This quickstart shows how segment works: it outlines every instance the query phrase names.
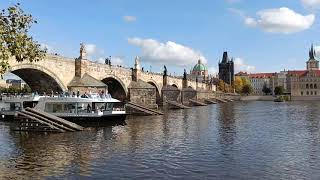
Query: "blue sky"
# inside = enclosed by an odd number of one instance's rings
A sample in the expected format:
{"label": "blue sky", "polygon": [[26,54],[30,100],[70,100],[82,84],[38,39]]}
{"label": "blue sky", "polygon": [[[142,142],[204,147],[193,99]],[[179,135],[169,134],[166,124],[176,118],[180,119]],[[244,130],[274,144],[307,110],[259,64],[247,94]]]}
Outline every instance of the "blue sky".
{"label": "blue sky", "polygon": [[320,0],[268,0],[264,1],[244,0],[189,0],[163,0],[159,1],[143,0],[130,1],[126,0],[92,0],[64,1],[60,0],[44,1],[33,0],[24,1],[1,1],[0,2],[1,10],[16,2],[20,2],[25,12],[33,15],[40,22],[33,26],[31,33],[37,41],[48,47],[50,51],[69,57],[78,57],[80,41],[88,45],[88,57],[96,62],[111,55],[115,63],[120,63],[124,66],[133,67],[135,55],[141,57],[142,65],[146,70],[161,71],[162,65],[167,65],[169,73],[182,74],[184,67],[189,71],[199,58],[203,59],[212,72],[216,71],[218,62],[225,50],[237,60],[237,70],[247,70],[253,72],[274,72],[286,69],[305,69],[305,62],[308,57],[308,50],[311,44],[320,45],[318,11]]}

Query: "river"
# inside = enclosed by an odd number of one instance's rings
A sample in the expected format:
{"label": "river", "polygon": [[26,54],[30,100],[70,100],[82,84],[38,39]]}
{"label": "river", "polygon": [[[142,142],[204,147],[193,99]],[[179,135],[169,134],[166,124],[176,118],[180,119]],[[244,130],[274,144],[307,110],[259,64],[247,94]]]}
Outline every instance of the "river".
{"label": "river", "polygon": [[10,130],[11,123],[5,122],[0,122],[0,179],[19,178],[38,179],[54,179],[58,178],[77,179],[193,179],[320,179],[320,102],[290,102],[286,103],[264,102],[234,102],[224,104],[212,105],[184,110],[171,110],[162,116],[128,117],[124,124],[106,127],[94,128],[80,132],[53,134],[23,133]]}

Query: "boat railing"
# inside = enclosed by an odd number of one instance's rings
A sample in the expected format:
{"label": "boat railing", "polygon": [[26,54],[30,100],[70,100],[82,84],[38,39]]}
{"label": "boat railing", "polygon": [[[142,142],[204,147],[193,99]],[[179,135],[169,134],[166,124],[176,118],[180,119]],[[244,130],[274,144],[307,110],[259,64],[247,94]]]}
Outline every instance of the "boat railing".
{"label": "boat railing", "polygon": [[66,97],[81,98],[95,99],[100,100],[109,99],[113,99],[111,95],[109,94],[101,94],[91,93],[89,94],[84,94],[80,96],[67,94],[51,95],[41,95],[41,96],[36,94],[20,95],[1,95],[0,97],[2,101],[13,100],[23,100],[34,99],[42,97],[49,97],[64,98]]}

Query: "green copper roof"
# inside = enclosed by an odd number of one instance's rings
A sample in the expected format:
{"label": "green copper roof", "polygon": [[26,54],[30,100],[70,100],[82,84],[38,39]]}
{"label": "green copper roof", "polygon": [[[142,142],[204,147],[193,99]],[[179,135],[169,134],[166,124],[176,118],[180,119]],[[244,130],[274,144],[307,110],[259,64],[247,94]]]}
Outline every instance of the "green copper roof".
{"label": "green copper roof", "polygon": [[205,71],[209,69],[205,66],[205,65],[201,63],[201,59],[200,61],[199,59],[198,64],[195,65],[193,69],[193,71]]}

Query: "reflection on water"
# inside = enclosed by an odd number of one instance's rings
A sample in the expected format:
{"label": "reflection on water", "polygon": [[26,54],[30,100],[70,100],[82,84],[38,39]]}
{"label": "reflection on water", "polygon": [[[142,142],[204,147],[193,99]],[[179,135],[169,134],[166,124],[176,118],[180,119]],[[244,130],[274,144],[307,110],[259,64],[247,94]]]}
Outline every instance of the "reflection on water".
{"label": "reflection on water", "polygon": [[218,179],[320,179],[320,137],[319,131],[320,103],[306,102],[277,103],[271,102],[236,102],[204,107],[197,107],[187,110],[175,110],[162,116],[144,117],[129,117],[124,124],[95,128],[81,132],[57,134],[44,134],[15,132],[10,130],[10,123],[0,121],[0,179],[17,178],[61,178],[70,177],[74,179],[89,178],[121,179],[125,178],[136,179],[146,178],[151,179],[172,179],[176,178],[201,179],[205,178]]}

